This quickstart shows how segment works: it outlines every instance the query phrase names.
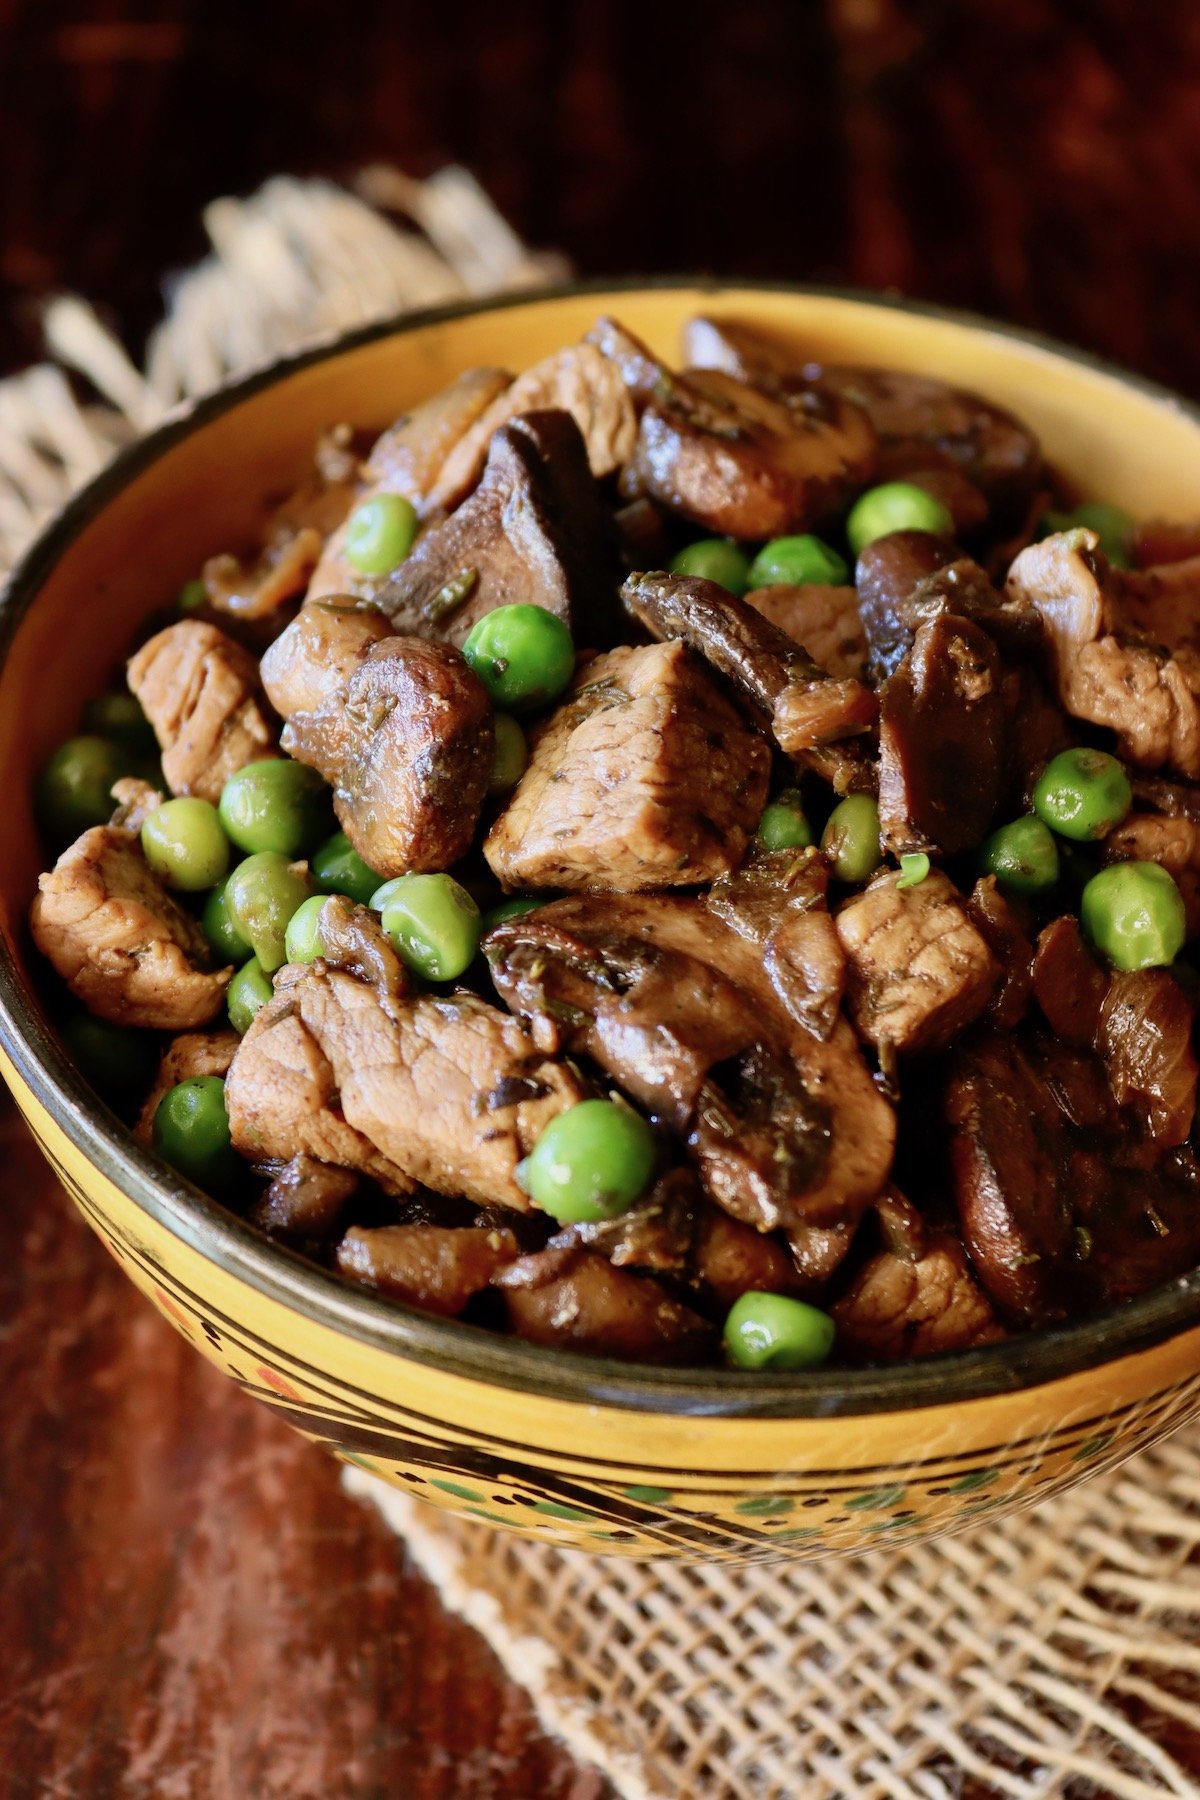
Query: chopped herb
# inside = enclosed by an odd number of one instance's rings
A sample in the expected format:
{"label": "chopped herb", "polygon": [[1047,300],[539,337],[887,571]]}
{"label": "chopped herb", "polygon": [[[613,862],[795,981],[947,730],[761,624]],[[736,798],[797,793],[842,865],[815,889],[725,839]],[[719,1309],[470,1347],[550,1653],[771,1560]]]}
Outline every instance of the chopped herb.
{"label": "chopped herb", "polygon": [[478,569],[471,567],[458,572],[452,577],[426,601],[421,610],[423,619],[430,623],[440,623],[458,609],[472,593],[478,581]]}

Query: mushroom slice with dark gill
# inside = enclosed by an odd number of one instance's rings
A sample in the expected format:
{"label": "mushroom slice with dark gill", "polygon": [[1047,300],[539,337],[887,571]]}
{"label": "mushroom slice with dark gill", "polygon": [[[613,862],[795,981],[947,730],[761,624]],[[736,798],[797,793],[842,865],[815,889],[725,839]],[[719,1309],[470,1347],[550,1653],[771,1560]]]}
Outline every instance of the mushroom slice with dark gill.
{"label": "mushroom slice with dark gill", "polygon": [[673,511],[709,530],[751,540],[807,529],[833,516],[871,476],[875,465],[875,435],[864,414],[854,405],[810,386],[771,392],[719,370],[696,370],[675,375],[617,322],[602,319],[588,336],[621,370],[641,411],[636,449],[628,472],[631,485]]}
{"label": "mushroom slice with dark gill", "polygon": [[500,605],[521,602],[538,604],[565,620],[579,644],[601,648],[612,641],[617,560],[611,517],[601,503],[577,423],[566,411],[538,411],[517,416],[493,434],[481,483],[454,513],[422,534],[410,555],[374,596],[397,632],[441,639],[461,646],[477,620]]}
{"label": "mushroom slice with dark gill", "polygon": [[871,728],[877,716],[877,703],[870,691],[854,678],[833,678],[788,636],[750,606],[710,580],[659,573],[632,575],[620,589],[625,609],[658,640],[682,639],[724,675],[767,725],[780,749],[826,776],[840,792],[867,784],[868,776],[854,750],[839,743]]}
{"label": "mushroom slice with dark gill", "polygon": [[970,620],[945,613],[919,626],[910,651],[880,689],[879,807],[882,842],[893,855],[923,851],[948,859],[975,848],[986,835],[1002,795],[1006,774],[1006,719],[999,655],[989,634]]}
{"label": "mushroom slice with dark gill", "polygon": [[699,884],[726,873],[740,862],[767,800],[770,750],[718,688],[702,660],[680,642],[622,647],[583,664],[573,688],[531,737],[529,764],[484,841],[484,856],[506,888],[617,891]]}
{"label": "mushroom slice with dark gill", "polygon": [[538,1042],[589,1055],[645,1110],[662,1118],[685,1147],[708,1193],[728,1211],[759,1230],[835,1229],[854,1222],[886,1179],[894,1145],[895,1117],[874,1086],[843,1020],[823,1042],[795,1023],[766,975],[757,946],[728,927],[700,902],[666,896],[560,900],[495,928],[484,945],[497,987],[512,1009],[527,1019]]}

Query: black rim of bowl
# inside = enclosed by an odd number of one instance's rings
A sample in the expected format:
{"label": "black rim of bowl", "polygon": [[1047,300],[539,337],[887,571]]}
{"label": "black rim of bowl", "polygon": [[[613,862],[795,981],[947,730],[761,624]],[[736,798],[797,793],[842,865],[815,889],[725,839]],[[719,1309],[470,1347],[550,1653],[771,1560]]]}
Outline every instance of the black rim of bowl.
{"label": "black rim of bowl", "polygon": [[[673,1368],[623,1363],[545,1348],[378,1298],[267,1239],[144,1150],[69,1062],[35,995],[20,975],[8,942],[0,938],[0,1043],[37,1099],[89,1161],[159,1224],[206,1258],[277,1302],[367,1345],[454,1375],[557,1399],[642,1411],[741,1419],[843,1417],[953,1403],[1031,1388],[1152,1347],[1200,1323],[1200,1269],[1094,1318],[1031,1331],[983,1348],[864,1369],[829,1368],[799,1375]],[[960,310],[854,289],[673,275],[571,283],[431,308],[336,335],[273,361],[187,406],[123,451],[64,507],[19,560],[0,599],[0,664],[23,617],[66,548],[119,492],[179,440],[289,374],[374,342],[475,314],[580,297],[648,291],[789,293],[912,313],[1015,342],[1105,375],[1200,424],[1200,409],[1162,386],[1046,336]]]}

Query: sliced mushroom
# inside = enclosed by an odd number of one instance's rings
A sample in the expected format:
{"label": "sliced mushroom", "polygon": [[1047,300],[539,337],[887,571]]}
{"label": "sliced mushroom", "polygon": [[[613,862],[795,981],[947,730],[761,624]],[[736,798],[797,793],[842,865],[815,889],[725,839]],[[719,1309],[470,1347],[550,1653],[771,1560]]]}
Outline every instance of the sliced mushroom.
{"label": "sliced mushroom", "polygon": [[338,1272],[364,1286],[438,1316],[453,1317],[461,1313],[473,1296],[488,1287],[498,1273],[516,1262],[521,1250],[513,1232],[496,1228],[405,1223],[368,1228],[352,1227],[340,1241],[335,1255]]}
{"label": "sliced mushroom", "polygon": [[574,419],[565,412],[529,412],[509,421],[493,435],[483,477],[474,493],[448,518],[425,532],[408,558],[374,596],[397,632],[443,639],[460,646],[478,619],[498,606],[518,602],[535,602],[565,620],[580,646],[603,647],[613,636],[616,556],[611,523],[588,467],[584,443]]}
{"label": "sliced mushroom", "polygon": [[828,1039],[837,1021],[845,977],[845,957],[826,903],[829,868],[816,850],[767,852],[756,848],[738,871],[713,883],[705,902],[718,917],[761,950],[764,971],[791,1017],[817,1038]]}
{"label": "sliced mushroom", "polygon": [[1006,717],[998,652],[987,633],[968,619],[944,613],[919,626],[910,651],[879,691],[880,721],[879,804],[882,843],[893,855],[923,851],[942,857],[953,857],[976,847],[986,835],[1001,797],[1006,775]]}
{"label": "sliced mushroom", "polygon": [[657,639],[683,639],[728,679],[768,726],[782,751],[818,769],[841,791],[867,784],[861,760],[837,741],[868,730],[877,716],[876,700],[858,680],[830,677],[792,640],[751,607],[711,581],[666,574],[631,575],[620,589],[626,610]]}
{"label": "sliced mushroom", "polygon": [[250,1211],[250,1222],[271,1236],[296,1245],[323,1244],[337,1228],[349,1202],[359,1186],[359,1177],[355,1171],[320,1162],[304,1152],[298,1152],[277,1170],[265,1194]]}
{"label": "sliced mushroom", "polygon": [[1025,657],[1040,650],[1043,639],[1038,618],[1006,609],[984,570],[947,540],[921,531],[903,531],[885,535],[866,546],[855,568],[860,614],[869,647],[868,674],[876,684],[896,672],[920,627],[945,614],[966,618],[985,631],[1005,654]]}

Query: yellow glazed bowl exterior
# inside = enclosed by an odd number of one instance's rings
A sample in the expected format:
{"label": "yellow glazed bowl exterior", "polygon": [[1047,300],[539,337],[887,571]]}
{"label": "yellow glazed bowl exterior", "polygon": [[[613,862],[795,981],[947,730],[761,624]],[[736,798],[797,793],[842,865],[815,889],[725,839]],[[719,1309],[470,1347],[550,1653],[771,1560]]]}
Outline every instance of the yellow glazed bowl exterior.
{"label": "yellow glazed bowl exterior", "polygon": [[810,356],[923,370],[977,389],[1034,423],[1052,460],[1090,493],[1148,515],[1200,517],[1200,416],[1173,397],[1053,346],[973,320],[851,295],[679,283],[584,289],[442,312],[358,334],[284,363],[202,403],[129,452],[85,492],[31,551],[11,582],[0,622],[0,769],[6,801],[6,858],[0,878],[0,1069],[63,1184],[134,1282],[201,1352],[309,1437],[422,1499],[561,1544],[608,1552],[744,1560],[849,1552],[938,1533],[1042,1498],[1146,1445],[1200,1410],[1200,1277],[1189,1276],[1100,1320],[1029,1335],[973,1353],[884,1369],[787,1377],[639,1369],[541,1350],[384,1303],[272,1246],[141,1150],[67,1063],[39,1003],[24,917],[41,862],[29,804],[33,773],[120,661],[141,623],[213,552],[253,536],[266,497],[286,490],[304,467],[317,431],[338,419],[376,428],[474,363],[524,367],[612,312],[670,357],[683,321],[699,309],[760,322],[790,335]]}

